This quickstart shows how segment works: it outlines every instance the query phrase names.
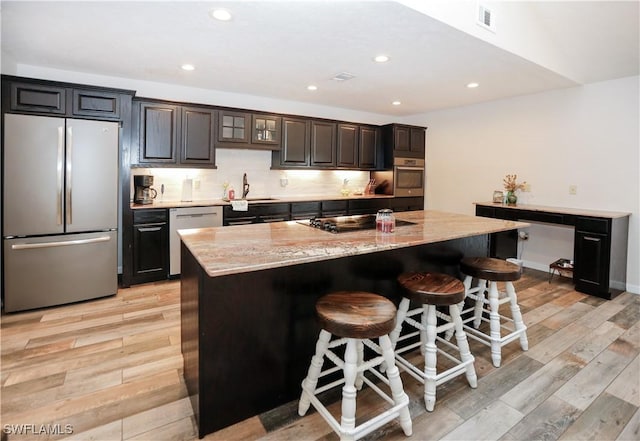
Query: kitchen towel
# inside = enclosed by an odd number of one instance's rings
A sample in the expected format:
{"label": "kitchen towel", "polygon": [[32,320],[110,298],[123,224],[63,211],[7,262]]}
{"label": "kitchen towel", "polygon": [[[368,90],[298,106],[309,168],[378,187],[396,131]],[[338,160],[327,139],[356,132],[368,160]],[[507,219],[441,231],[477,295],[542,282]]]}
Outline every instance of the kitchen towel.
{"label": "kitchen towel", "polygon": [[248,211],[248,201],[244,200],[233,200],[231,201],[230,201],[232,208],[233,211]]}

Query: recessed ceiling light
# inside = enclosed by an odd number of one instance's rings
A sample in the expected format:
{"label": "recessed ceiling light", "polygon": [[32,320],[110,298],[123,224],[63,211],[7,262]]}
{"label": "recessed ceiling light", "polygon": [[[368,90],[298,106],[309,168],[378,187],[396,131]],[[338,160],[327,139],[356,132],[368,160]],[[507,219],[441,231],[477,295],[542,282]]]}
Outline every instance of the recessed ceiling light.
{"label": "recessed ceiling light", "polygon": [[396,101],[398,100],[394,101],[393,100],[392,105],[397,106],[401,105],[401,101]]}
{"label": "recessed ceiling light", "polygon": [[308,87],[307,85],[307,90],[311,91],[315,91],[317,90],[317,86],[313,85],[309,85]]}
{"label": "recessed ceiling light", "polygon": [[477,88],[479,85],[479,83],[475,82],[470,82],[472,83],[468,83],[466,87],[469,88]]}
{"label": "recessed ceiling light", "polygon": [[184,64],[180,67],[184,70],[187,71],[191,71],[195,70],[195,66],[191,64]]}
{"label": "recessed ceiling light", "polygon": [[210,16],[215,19],[222,21],[229,21],[232,19],[232,15],[229,10],[223,9],[214,9],[210,11]]}
{"label": "recessed ceiling light", "polygon": [[379,55],[374,58],[374,60],[375,62],[382,63],[389,61],[389,57],[386,55]]}

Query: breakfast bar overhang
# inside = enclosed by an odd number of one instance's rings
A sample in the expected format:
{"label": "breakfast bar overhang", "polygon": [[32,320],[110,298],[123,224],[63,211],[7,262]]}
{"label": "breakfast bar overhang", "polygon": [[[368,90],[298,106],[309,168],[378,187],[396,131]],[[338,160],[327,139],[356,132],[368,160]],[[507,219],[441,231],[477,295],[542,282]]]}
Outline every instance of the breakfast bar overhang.
{"label": "breakfast bar overhang", "polygon": [[374,292],[395,300],[395,276],[403,271],[441,269],[437,258],[439,250],[455,250],[470,256],[487,256],[490,234],[527,227],[528,223],[477,217],[434,211],[414,211],[395,214],[398,219],[412,224],[397,226],[394,233],[388,234],[367,230],[338,234],[312,228],[294,221],[181,231],[181,342],[184,361],[184,376],[197,422],[200,437],[298,398],[319,330],[315,320],[314,304],[321,295],[338,290],[358,290]]}

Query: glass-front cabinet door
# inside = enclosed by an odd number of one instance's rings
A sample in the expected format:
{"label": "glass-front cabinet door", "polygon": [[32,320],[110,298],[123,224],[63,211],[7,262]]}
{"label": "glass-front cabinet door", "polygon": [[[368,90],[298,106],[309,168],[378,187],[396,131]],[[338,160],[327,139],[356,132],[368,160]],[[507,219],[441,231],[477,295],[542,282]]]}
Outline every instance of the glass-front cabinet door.
{"label": "glass-front cabinet door", "polygon": [[225,111],[221,111],[219,120],[218,141],[223,142],[248,143],[250,134],[250,124],[251,116],[249,113],[245,113]]}
{"label": "glass-front cabinet door", "polygon": [[279,145],[281,137],[281,117],[269,115],[254,114],[252,118],[252,138],[251,142],[257,144],[268,144]]}

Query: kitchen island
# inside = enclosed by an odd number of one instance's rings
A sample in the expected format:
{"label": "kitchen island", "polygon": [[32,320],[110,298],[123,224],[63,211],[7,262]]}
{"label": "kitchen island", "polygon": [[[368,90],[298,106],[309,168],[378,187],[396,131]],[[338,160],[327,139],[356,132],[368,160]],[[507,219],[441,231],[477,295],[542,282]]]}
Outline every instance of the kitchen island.
{"label": "kitchen island", "polygon": [[382,234],[372,230],[335,234],[312,228],[294,221],[182,231],[181,326],[185,378],[201,437],[209,433],[297,398],[319,331],[315,319],[314,304],[321,295],[334,290],[361,290],[379,293],[395,300],[395,276],[402,271],[438,269],[437,250],[456,250],[466,255],[487,256],[490,234],[526,227],[526,223],[469,216],[433,211],[415,211],[396,214],[397,219],[414,224],[400,226],[391,234]]}

